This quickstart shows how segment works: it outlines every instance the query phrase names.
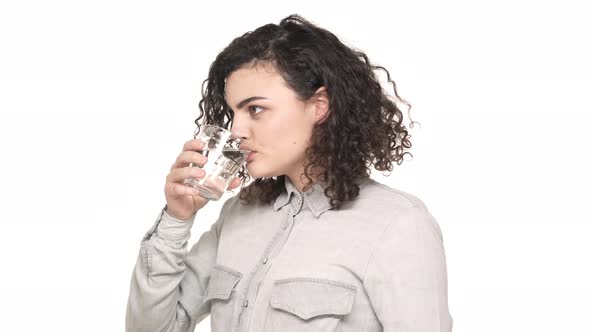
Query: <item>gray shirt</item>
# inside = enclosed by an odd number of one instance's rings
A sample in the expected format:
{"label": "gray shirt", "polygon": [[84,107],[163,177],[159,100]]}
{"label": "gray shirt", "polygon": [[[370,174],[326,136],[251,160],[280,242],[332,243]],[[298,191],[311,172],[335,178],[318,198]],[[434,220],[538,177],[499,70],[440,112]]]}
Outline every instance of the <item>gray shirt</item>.
{"label": "gray shirt", "polygon": [[176,220],[163,209],[152,227],[142,239],[140,253],[132,275],[126,317],[126,331],[194,331],[195,325],[210,314],[212,332],[322,331],[359,332],[385,331],[390,332],[451,332],[453,321],[448,309],[446,260],[441,229],[422,201],[415,196],[369,179],[362,181],[359,196],[353,201],[345,203],[340,210],[331,209],[328,198],[323,193],[324,183],[316,183],[310,191],[301,194],[285,176],[285,187],[282,193],[272,204],[247,206],[241,204],[237,195],[225,201],[217,221],[200,238],[188,252],[187,245],[195,215],[187,221]]}

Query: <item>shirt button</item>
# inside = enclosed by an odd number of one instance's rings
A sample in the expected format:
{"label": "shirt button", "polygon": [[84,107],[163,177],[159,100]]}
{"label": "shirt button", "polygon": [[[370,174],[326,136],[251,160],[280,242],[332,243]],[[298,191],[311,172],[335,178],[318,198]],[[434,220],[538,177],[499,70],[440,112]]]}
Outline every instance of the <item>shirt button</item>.
{"label": "shirt button", "polygon": [[263,264],[266,264],[268,260],[268,257],[265,257],[263,261]]}
{"label": "shirt button", "polygon": [[246,300],[243,305],[244,307],[248,307],[248,300]]}

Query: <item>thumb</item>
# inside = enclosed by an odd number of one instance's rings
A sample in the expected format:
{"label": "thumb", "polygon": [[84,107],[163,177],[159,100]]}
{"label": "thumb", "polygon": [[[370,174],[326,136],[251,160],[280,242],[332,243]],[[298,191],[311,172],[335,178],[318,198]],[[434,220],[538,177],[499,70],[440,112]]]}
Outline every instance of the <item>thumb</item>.
{"label": "thumb", "polygon": [[240,186],[241,182],[241,178],[237,177],[235,178],[234,178],[228,187],[227,190],[232,190],[237,187]]}

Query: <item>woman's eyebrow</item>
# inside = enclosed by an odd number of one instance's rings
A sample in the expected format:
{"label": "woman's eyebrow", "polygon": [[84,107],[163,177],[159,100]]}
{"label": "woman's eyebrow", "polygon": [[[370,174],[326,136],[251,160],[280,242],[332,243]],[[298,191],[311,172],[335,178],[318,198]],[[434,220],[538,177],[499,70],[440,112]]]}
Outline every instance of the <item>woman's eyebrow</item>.
{"label": "woman's eyebrow", "polygon": [[267,98],[259,96],[253,96],[248,98],[247,98],[242,101],[237,105],[237,109],[241,109],[242,108],[248,103],[255,100],[266,99],[268,99]]}

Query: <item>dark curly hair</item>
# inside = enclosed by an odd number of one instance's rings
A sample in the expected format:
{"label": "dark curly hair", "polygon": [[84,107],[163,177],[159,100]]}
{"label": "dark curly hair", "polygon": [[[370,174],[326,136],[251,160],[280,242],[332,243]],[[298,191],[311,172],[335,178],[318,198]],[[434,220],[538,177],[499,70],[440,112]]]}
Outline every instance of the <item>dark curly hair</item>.
{"label": "dark curly hair", "polygon": [[[338,209],[343,203],[354,199],[360,193],[357,181],[370,176],[371,166],[380,171],[392,171],[394,162],[401,166],[404,156],[412,145],[400,110],[381,86],[374,72],[377,68],[384,70],[397,98],[411,108],[410,104],[398,96],[396,86],[385,68],[371,64],[367,55],[344,44],[332,33],[311,23],[297,14],[292,14],[281,20],[279,24],[266,24],[235,39],[220,52],[210,67],[208,77],[202,84],[202,98],[199,103],[200,115],[195,121],[198,133],[200,125],[213,124],[227,129],[233,121],[233,111],[225,102],[225,81],[229,74],[241,67],[260,64],[271,64],[279,73],[301,100],[308,100],[322,85],[326,88],[329,100],[329,109],[327,118],[313,128],[310,146],[305,150],[306,162],[303,175],[309,180],[304,192],[311,186],[312,176],[328,185],[323,193],[328,196],[332,207]],[[256,179],[244,188],[250,178],[244,165],[237,174],[243,180],[239,198],[249,204],[253,197],[264,203],[271,203],[283,190],[285,175]]]}

